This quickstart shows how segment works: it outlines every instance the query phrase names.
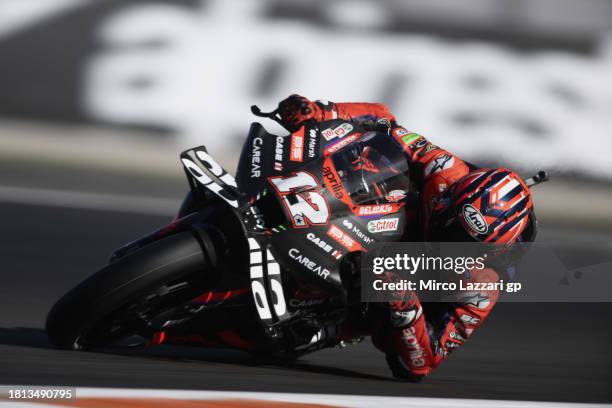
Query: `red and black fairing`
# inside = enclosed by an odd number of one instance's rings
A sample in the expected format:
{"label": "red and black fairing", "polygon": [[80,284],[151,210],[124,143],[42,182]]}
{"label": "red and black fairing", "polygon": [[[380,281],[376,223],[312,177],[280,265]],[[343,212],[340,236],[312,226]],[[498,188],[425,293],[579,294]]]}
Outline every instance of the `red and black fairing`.
{"label": "red and black fairing", "polygon": [[[242,348],[261,349],[265,343],[271,348],[314,347],[321,347],[323,343],[309,344],[312,337],[321,338],[320,328],[340,322],[348,310],[350,291],[358,280],[358,254],[367,250],[375,241],[397,241],[403,236],[410,217],[410,191],[395,190],[375,202],[357,202],[346,188],[346,179],[353,174],[375,174],[384,170],[371,164],[366,158],[356,161],[342,152],[376,135],[341,119],[314,125],[307,125],[287,137],[271,135],[258,123],[253,124],[241,156],[235,180],[209,156],[204,147],[190,149],[181,156],[192,190],[175,223],[117,252],[118,257],[162,236],[188,229],[196,232],[203,227],[215,242],[202,244],[217,246],[211,253],[220,253],[217,268],[219,277],[214,289],[195,298],[187,308],[197,314],[173,330],[172,337],[208,345],[219,344]],[[385,133],[383,139],[393,142]]]}
{"label": "red and black fairing", "polygon": [[[260,225],[253,235],[259,246],[269,251],[281,267],[288,310],[323,304],[331,299],[346,297],[346,282],[343,282],[345,261],[354,255],[367,250],[375,241],[398,241],[402,236],[411,211],[406,211],[410,196],[390,198],[384,202],[355,204],[344,187],[334,163],[334,155],[360,140],[368,132],[351,123],[339,119],[327,122],[306,125],[290,135],[282,137],[271,135],[258,123],[254,123],[243,148],[237,174],[238,189],[245,194],[258,215]],[[387,135],[381,136],[393,143]]]}

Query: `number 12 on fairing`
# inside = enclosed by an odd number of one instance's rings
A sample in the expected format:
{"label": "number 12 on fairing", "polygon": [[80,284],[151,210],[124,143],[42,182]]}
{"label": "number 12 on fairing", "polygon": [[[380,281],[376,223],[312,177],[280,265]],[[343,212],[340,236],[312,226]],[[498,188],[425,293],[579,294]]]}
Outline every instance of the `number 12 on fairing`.
{"label": "number 12 on fairing", "polygon": [[305,171],[301,171],[289,176],[270,177],[269,180],[282,199],[291,216],[294,227],[299,228],[304,228],[310,225],[324,225],[328,223],[330,212],[327,201],[323,195],[317,190],[318,184],[314,176]]}

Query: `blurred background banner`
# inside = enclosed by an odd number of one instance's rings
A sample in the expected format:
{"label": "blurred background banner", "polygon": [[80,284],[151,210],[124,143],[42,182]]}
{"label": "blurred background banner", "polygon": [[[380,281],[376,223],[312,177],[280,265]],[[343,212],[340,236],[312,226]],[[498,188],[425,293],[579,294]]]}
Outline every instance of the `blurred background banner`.
{"label": "blurred background banner", "polygon": [[[268,110],[291,92],[334,101],[376,101],[388,104],[404,126],[428,136],[431,140],[474,162],[509,165],[528,172],[541,168],[596,180],[612,181],[612,0],[339,0],[125,0],[0,0],[0,118],[108,126],[130,139],[131,131],[184,148],[204,143],[213,152],[235,158],[252,120],[248,107],[255,103]],[[278,127],[267,125],[274,132]]]}

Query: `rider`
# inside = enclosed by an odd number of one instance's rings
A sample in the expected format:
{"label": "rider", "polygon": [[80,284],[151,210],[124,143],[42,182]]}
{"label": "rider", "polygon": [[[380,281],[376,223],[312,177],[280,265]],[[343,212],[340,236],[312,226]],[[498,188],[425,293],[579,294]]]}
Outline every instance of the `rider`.
{"label": "rider", "polygon": [[[532,241],[535,235],[535,218],[529,189],[517,174],[507,169],[479,169],[465,162],[456,156],[426,140],[422,135],[408,131],[397,124],[394,116],[385,105],[373,103],[335,103],[309,100],[299,95],[292,95],[280,102],[278,111],[285,126],[292,131],[299,129],[303,123],[312,120],[319,122],[335,119],[341,119],[371,126],[385,122],[390,128],[390,136],[402,146],[408,157],[411,174],[417,174],[421,196],[420,235],[424,241],[477,241],[504,244]],[[373,344],[384,352],[394,377],[416,382],[427,375],[458,347],[483,323],[499,297],[499,291],[479,291],[461,303],[451,303],[425,310],[416,294],[411,291],[397,293],[397,301],[388,302],[389,321],[372,336]],[[469,274],[469,279],[479,282],[497,282],[501,273],[489,267]],[[477,225],[470,217],[474,215],[465,207],[478,209],[479,215]]]}

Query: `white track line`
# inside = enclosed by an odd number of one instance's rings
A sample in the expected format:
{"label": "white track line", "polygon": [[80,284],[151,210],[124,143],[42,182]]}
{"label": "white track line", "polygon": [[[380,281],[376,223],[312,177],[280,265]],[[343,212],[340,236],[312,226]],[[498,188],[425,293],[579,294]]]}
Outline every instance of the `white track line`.
{"label": "white track line", "polygon": [[[319,404],[339,407],[362,408],[377,406],[404,408],[440,408],[444,407],[461,408],[482,408],[486,407],[501,408],[523,408],[527,407],[544,408],[558,407],[563,408],[594,408],[607,407],[611,405],[597,404],[521,401],[464,399],[446,398],[405,397],[366,396],[326,394],[280,393],[258,392],[203,391],[181,390],[115,389],[111,388],[77,388],[77,398],[159,398],[179,400],[250,400],[278,402]],[[21,406],[17,404],[13,406]]]}
{"label": "white track line", "polygon": [[0,202],[69,208],[142,214],[147,215],[172,216],[178,211],[181,202],[179,200],[156,197],[138,196],[62,190],[0,186]]}
{"label": "white track line", "polygon": [[491,400],[460,399],[448,398],[396,397],[325,394],[282,393],[254,392],[202,391],[160,390],[78,388],[77,395],[84,397],[106,396],[123,397],[150,397],[161,398],[210,400],[215,399],[248,399],[284,402],[296,402],[316,404],[325,404],[343,407],[366,408],[377,406],[405,408],[421,407],[430,408],[452,407],[457,408],[485,407],[510,408],[536,407],[541,408],[563,407],[567,408],[574,407],[586,408],[606,406],[599,404],[575,404],[552,402],[543,402]]}

